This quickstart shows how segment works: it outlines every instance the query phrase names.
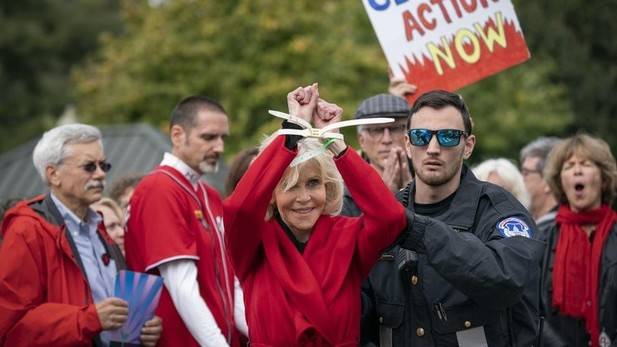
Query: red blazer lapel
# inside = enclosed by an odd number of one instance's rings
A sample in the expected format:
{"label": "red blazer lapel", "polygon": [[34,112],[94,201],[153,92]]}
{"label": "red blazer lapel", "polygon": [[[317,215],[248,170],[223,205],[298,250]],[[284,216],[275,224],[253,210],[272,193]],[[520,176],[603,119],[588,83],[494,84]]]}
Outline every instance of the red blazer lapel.
{"label": "red blazer lapel", "polygon": [[299,328],[313,326],[332,344],[336,342],[334,328],[329,322],[332,318],[326,304],[321,287],[302,255],[297,250],[276,221],[270,222],[276,224],[276,228],[270,228],[263,234],[263,241],[265,253],[268,262],[273,269],[281,286],[290,300],[291,304],[304,315],[309,325],[302,324],[300,317],[294,317],[295,326]]}

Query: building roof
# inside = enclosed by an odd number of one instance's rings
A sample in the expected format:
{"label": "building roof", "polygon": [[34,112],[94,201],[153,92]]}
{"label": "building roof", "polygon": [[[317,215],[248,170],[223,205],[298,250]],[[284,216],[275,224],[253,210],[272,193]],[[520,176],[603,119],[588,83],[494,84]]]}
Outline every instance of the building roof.
{"label": "building roof", "polygon": [[[109,162],[113,165],[112,170],[107,175],[107,188],[109,188],[116,178],[129,174],[147,173],[161,161],[164,153],[171,150],[169,138],[161,132],[148,124],[134,124],[132,125],[120,125],[105,127],[98,127],[102,130],[104,150]],[[32,163],[32,152],[40,138],[37,138],[10,151],[0,155],[0,201],[17,198],[21,199],[35,196],[46,192],[47,188],[43,183]],[[221,163],[219,173],[205,177],[206,181],[222,193],[227,170],[227,166]]]}

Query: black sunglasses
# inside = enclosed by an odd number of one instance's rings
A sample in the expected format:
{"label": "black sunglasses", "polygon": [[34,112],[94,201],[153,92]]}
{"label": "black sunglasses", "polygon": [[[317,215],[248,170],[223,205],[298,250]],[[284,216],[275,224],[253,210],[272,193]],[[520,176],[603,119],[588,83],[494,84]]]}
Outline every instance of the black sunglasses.
{"label": "black sunglasses", "polygon": [[85,170],[83,171],[85,171],[89,173],[93,173],[97,170],[97,166],[105,173],[109,172],[112,167],[113,166],[109,163],[105,161],[95,162],[96,161],[92,161],[80,166]]}
{"label": "black sunglasses", "polygon": [[420,129],[410,129],[408,133],[411,144],[415,146],[427,146],[430,142],[434,134],[437,136],[438,143],[443,147],[452,147],[457,146],[460,142],[461,136],[467,136],[467,133],[464,131],[456,129],[442,129],[438,130]]}

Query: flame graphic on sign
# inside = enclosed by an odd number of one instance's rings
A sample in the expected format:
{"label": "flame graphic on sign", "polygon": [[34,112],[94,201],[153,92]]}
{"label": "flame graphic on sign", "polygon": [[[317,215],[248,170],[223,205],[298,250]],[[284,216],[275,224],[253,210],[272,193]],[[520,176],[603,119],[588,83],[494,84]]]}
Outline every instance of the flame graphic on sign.
{"label": "flame graphic on sign", "polygon": [[[441,52],[450,52],[454,67],[449,66],[442,58],[437,57],[436,62],[430,57],[423,54],[420,60],[407,56],[405,58],[405,66],[399,65],[407,80],[418,87],[417,92],[408,98],[410,103],[420,95],[430,90],[441,89],[452,91],[491,75],[528,60],[530,56],[522,32],[518,31],[512,21],[507,19],[502,23],[505,37],[505,48],[494,42],[492,53],[479,32],[473,31],[479,43],[475,49],[479,50],[480,59],[472,64],[465,61],[457,49],[453,35],[448,41],[447,47],[439,43],[435,45]],[[468,40],[457,47],[464,50],[463,54],[469,55],[474,53],[474,45]],[[485,34],[489,29],[499,33],[499,27],[491,17],[482,28]],[[436,64],[440,64],[443,74],[439,74]]]}

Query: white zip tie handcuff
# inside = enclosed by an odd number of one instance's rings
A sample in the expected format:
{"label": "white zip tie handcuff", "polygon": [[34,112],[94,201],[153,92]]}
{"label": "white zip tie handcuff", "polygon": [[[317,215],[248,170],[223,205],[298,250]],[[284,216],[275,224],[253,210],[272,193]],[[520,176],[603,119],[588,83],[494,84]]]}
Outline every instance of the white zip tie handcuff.
{"label": "white zip tie handcuff", "polygon": [[351,126],[374,124],[381,124],[394,122],[394,118],[388,118],[384,117],[378,118],[371,118],[359,119],[336,122],[328,125],[323,128],[313,128],[310,123],[302,119],[283,112],[273,110],[269,110],[268,113],[272,115],[286,120],[292,123],[302,126],[305,129],[279,129],[276,134],[295,135],[305,137],[309,137],[325,139],[332,138],[343,140],[344,138],[343,134],[330,132],[331,130]]}
{"label": "white zip tie handcuff", "polygon": [[[275,133],[278,135],[296,135],[304,137],[309,137],[321,139],[336,139],[343,140],[344,138],[343,134],[331,132],[332,130],[344,127],[361,125],[376,124],[382,124],[394,122],[394,118],[388,118],[384,117],[376,118],[370,118],[350,120],[337,122],[330,124],[322,128],[313,128],[310,123],[300,118],[290,115],[286,113],[274,110],[269,110],[268,113],[276,117],[281,118],[298,125],[305,129],[280,129]],[[291,162],[290,167],[295,166],[316,156],[324,152],[326,148],[325,147],[320,151],[306,152],[304,155],[298,156]]]}

